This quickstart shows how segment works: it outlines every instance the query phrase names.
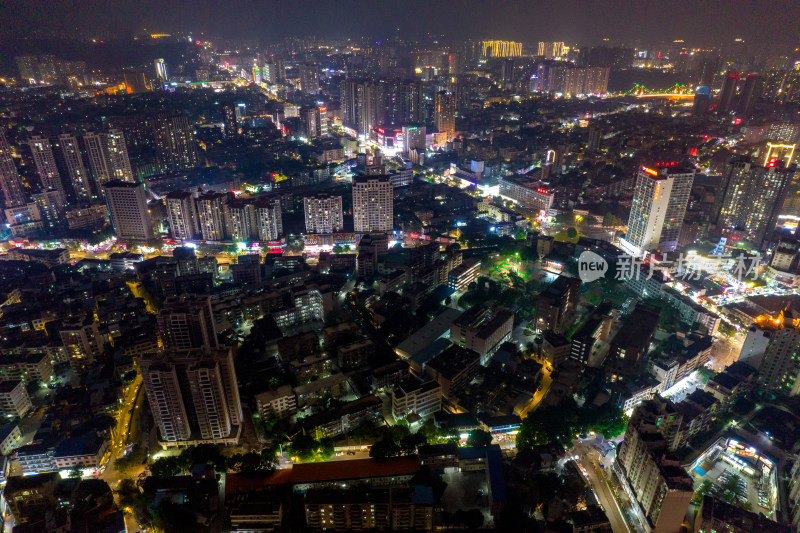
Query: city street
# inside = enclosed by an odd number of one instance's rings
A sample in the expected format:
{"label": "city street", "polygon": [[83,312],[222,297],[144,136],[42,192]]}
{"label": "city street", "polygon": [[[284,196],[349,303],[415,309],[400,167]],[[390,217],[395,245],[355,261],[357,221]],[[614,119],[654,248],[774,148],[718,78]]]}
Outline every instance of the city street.
{"label": "city street", "polygon": [[633,531],[628,524],[620,507],[606,479],[604,469],[598,465],[598,452],[592,448],[588,443],[576,443],[568,454],[579,457],[577,461],[599,503],[607,515],[614,533],[632,533]]}

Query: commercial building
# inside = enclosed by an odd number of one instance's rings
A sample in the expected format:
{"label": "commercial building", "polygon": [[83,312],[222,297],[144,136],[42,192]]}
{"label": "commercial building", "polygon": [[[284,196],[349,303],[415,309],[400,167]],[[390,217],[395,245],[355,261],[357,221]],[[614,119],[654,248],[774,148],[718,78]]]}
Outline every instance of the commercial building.
{"label": "commercial building", "polygon": [[70,470],[74,468],[97,468],[100,466],[103,456],[108,448],[108,442],[104,437],[90,436],[79,436],[65,439],[55,447],[53,454],[53,461],[54,465],[57,470]]}
{"label": "commercial building", "polygon": [[537,51],[537,55],[543,57],[547,59],[551,59],[563,56],[565,48],[564,42],[538,42]]}
{"label": "commercial building", "polygon": [[111,217],[117,237],[124,241],[148,242],[153,240],[154,234],[151,219],[147,205],[147,194],[142,183],[137,183],[119,180],[115,180],[105,183],[104,187]]}
{"label": "commercial building", "polygon": [[554,200],[554,194],[538,180],[524,176],[503,176],[500,180],[500,194],[518,203],[527,208],[537,212],[551,210]]}
{"label": "commercial building", "polygon": [[162,447],[188,446],[204,442],[229,445],[238,443],[242,420],[242,410],[231,349],[197,350],[171,351],[163,353],[143,354],[138,360],[146,393],[158,429]]}
{"label": "commercial building", "polygon": [[675,162],[663,162],[650,166],[646,166],[639,169],[626,235],[621,241],[621,246],[632,255],[638,255],[645,251],[656,250],[663,252],[675,251],[694,179],[695,169],[687,167]]}
{"label": "commercial building", "polygon": [[314,196],[304,198],[304,209],[306,233],[315,233],[326,234],[343,231],[343,219],[342,196],[333,196],[325,193],[321,193]]}
{"label": "commercial building", "polygon": [[361,175],[353,178],[353,208],[354,230],[357,233],[382,232],[392,231],[393,226],[393,190],[390,178],[386,176],[367,176]]}

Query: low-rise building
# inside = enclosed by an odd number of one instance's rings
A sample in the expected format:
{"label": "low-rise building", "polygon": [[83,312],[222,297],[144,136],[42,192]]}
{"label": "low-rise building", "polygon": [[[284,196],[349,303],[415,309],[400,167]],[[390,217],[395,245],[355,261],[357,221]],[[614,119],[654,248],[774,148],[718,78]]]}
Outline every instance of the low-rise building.
{"label": "low-rise building", "polygon": [[59,470],[63,470],[72,469],[76,467],[85,468],[96,468],[100,466],[103,456],[108,448],[108,444],[107,440],[101,437],[80,436],[68,438],[62,441],[55,449],[53,455],[54,466]]}
{"label": "low-rise building", "polygon": [[284,419],[291,416],[297,412],[297,400],[294,391],[290,385],[282,385],[276,389],[257,394],[255,397],[259,414],[261,417],[266,418],[274,415],[277,419]]}
{"label": "low-rise building", "polygon": [[392,413],[396,420],[404,419],[413,414],[423,417],[441,410],[442,406],[442,389],[438,382],[433,380],[422,381],[414,377],[409,377],[392,389]]}
{"label": "low-rise building", "polygon": [[10,417],[21,418],[33,410],[33,405],[22,381],[17,379],[16,381],[4,381],[0,382],[0,415]]}

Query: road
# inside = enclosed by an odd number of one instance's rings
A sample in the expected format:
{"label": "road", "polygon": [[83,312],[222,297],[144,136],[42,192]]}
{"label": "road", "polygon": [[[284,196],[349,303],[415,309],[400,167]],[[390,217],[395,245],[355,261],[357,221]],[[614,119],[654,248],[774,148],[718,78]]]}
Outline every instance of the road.
{"label": "road", "polygon": [[598,501],[609,519],[613,533],[632,533],[632,532],[604,475],[595,458],[597,453],[590,445],[583,443],[578,443],[570,450],[570,454],[579,457],[577,461],[585,475],[590,486]]}
{"label": "road", "polygon": [[523,418],[531,411],[537,407],[547,393],[552,382],[551,374],[552,370],[546,365],[542,367],[540,385],[527,405],[518,412],[519,416]]}

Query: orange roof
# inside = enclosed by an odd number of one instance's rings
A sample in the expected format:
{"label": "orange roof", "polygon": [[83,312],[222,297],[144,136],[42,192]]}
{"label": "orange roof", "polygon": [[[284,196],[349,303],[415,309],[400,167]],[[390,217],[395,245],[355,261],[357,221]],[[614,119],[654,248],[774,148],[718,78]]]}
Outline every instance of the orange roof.
{"label": "orange roof", "polygon": [[292,483],[303,483],[354,479],[363,478],[408,475],[416,473],[419,469],[421,463],[417,457],[401,457],[382,461],[376,461],[372,459],[361,459],[297,464],[293,466],[291,477]]}

